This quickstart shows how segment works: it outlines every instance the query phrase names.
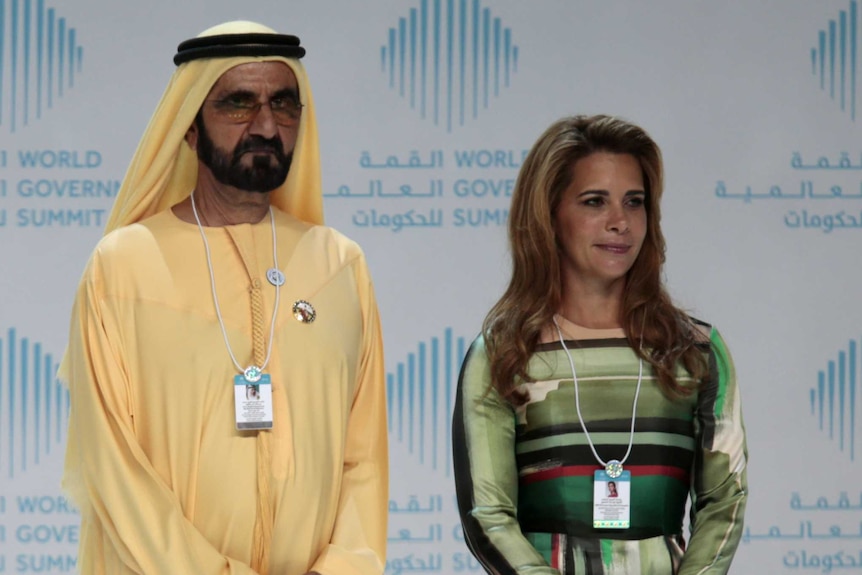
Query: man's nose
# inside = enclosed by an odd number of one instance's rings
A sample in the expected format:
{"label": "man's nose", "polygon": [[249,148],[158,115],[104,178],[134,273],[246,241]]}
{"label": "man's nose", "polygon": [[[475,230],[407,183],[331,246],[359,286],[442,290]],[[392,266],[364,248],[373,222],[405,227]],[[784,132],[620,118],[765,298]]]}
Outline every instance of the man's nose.
{"label": "man's nose", "polygon": [[278,127],[269,102],[266,102],[261,104],[258,110],[248,128],[248,133],[262,136],[269,139],[275,136],[278,132]]}

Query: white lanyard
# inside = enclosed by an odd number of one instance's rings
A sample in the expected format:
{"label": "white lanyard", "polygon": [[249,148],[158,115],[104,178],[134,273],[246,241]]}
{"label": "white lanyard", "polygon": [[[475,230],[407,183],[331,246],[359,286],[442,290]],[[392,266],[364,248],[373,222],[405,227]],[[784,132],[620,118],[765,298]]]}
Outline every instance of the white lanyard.
{"label": "white lanyard", "polygon": [[[233,352],[227,335],[225,326],[219,306],[210,251],[205,231],[201,223],[195,204],[194,191],[191,192],[191,204],[194,216],[204,244],[208,268],[210,276],[213,299],[216,313],[228,352],[233,363],[239,372],[251,383],[257,382],[260,378],[270,359],[271,355],[274,337],[274,329],[279,303],[280,283],[275,284],[276,293],[274,307],[271,322],[270,334],[265,361],[261,366],[251,365],[244,369],[237,360]],[[278,271],[277,254],[277,242],[273,211],[270,205],[269,212],[271,223],[273,246],[273,268]]]}
{"label": "white lanyard", "polygon": [[606,462],[598,455],[583,418],[581,414],[579,402],[579,391],[578,380],[574,362],[571,354],[565,343],[561,329],[555,317],[553,317],[553,322],[556,328],[561,345],[566,352],[571,368],[575,390],[575,397],[576,409],[579,420],[589,446],[595,458],[605,469],[609,477],[615,478],[621,476],[623,469],[622,465],[628,458],[631,452],[633,443],[635,427],[637,404],[642,381],[643,367],[643,358],[639,359],[639,369],[637,385],[633,403],[630,436],[626,453],[622,460],[610,460]]}

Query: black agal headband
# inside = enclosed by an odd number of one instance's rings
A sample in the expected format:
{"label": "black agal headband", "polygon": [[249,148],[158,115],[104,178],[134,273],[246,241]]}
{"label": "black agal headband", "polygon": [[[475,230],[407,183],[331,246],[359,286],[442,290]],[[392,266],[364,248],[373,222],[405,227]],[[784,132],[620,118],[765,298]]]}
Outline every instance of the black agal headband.
{"label": "black agal headband", "polygon": [[213,58],[272,56],[279,56],[298,59],[303,57],[307,51],[301,45],[298,36],[266,33],[245,33],[217,35],[193,38],[180,43],[173,59],[176,66],[195,59]]}

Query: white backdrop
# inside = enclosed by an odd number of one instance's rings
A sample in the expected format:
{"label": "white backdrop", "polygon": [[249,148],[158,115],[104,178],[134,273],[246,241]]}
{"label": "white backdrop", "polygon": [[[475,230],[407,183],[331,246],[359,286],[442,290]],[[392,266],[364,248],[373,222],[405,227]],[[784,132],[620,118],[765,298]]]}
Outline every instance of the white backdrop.
{"label": "white backdrop", "polygon": [[721,329],[734,355],[744,399],[751,463],[746,536],[733,567],[733,573],[862,572],[862,308],[857,297],[862,276],[857,247],[862,239],[862,16],[857,0],[727,0],[723,2],[559,0],[392,0],[362,3],[339,0],[167,2],[118,3],[105,0],[0,0],[0,573],[74,572],[78,517],[58,488],[65,437],[67,398],[52,376],[65,343],[73,291],[135,146],[173,70],[171,59],[178,42],[217,22],[244,17],[301,37],[318,108],[328,223],[362,243],[374,274],[385,334],[390,410],[392,482],[388,573],[482,571],[462,544],[451,475],[449,420],[460,358],[507,279],[505,220],[512,185],[524,153],[547,125],[564,114],[601,112],[622,115],[644,126],[664,149],[667,173],[663,226],[669,243],[667,283],[678,303]]}

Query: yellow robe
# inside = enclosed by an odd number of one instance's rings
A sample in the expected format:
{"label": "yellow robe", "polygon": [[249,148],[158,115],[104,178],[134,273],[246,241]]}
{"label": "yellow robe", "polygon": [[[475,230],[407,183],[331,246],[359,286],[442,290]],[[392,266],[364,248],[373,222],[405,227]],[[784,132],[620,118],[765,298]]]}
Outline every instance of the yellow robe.
{"label": "yellow robe", "polygon": [[[81,507],[83,519],[78,567],[86,575],[164,574],[191,575],[253,574],[250,565],[257,499],[257,433],[235,430],[233,379],[237,372],[228,354],[214,308],[203,243],[197,226],[180,221],[169,209],[139,223],[117,229],[101,240],[85,271],[74,308],[68,356],[72,410],[64,482]],[[281,289],[272,356],[265,370],[272,378],[274,425],[269,442],[273,525],[269,572],[273,575],[297,575],[313,570],[327,575],[380,574],[384,568],[388,482],[384,372],[379,318],[365,260],[359,246],[329,228],[304,223],[276,209],[279,266],[287,278]],[[261,282],[264,298],[264,332],[267,343],[276,292],[264,276],[272,263],[272,240],[269,216],[259,223],[205,229],[209,241],[219,304],[232,350],[242,367],[252,363],[250,284]],[[313,323],[300,323],[290,312],[294,301],[308,300],[318,313]]]}

